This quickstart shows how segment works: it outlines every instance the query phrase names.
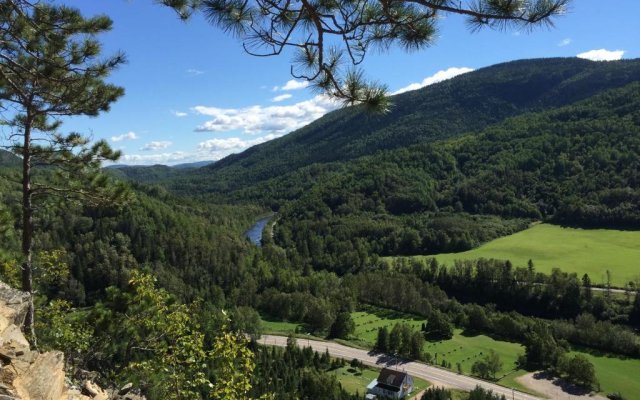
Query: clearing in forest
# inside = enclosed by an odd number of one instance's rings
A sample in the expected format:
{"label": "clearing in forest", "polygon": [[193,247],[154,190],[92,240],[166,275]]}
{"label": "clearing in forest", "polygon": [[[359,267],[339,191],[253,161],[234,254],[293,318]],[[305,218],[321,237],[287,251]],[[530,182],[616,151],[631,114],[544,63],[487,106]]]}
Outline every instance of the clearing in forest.
{"label": "clearing in forest", "polygon": [[611,271],[611,284],[623,288],[628,282],[640,280],[640,231],[625,231],[605,229],[583,229],[569,228],[548,224],[538,224],[523,231],[491,241],[475,249],[466,252],[441,254],[426,257],[434,257],[441,263],[452,265],[456,259],[465,260],[483,258],[510,260],[514,266],[526,266],[529,259],[533,260],[536,270],[540,272],[549,273],[555,266],[566,272],[576,272],[580,278],[587,272],[594,284],[605,284],[607,277],[606,270]]}

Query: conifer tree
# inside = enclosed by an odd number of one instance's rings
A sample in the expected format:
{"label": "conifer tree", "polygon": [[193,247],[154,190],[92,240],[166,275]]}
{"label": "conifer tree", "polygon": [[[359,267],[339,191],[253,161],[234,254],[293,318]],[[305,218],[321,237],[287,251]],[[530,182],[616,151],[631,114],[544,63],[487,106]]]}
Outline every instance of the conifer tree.
{"label": "conifer tree", "polygon": [[[110,73],[125,61],[122,53],[102,59],[100,55],[101,47],[95,36],[111,29],[112,22],[106,15],[85,19],[78,10],[64,6],[26,0],[0,0],[0,106],[3,112],[2,123],[5,139],[3,145],[21,158],[22,167],[21,176],[14,180],[22,187],[22,289],[33,295],[33,272],[32,257],[34,238],[34,215],[37,201],[54,197],[64,200],[79,199],[93,203],[99,203],[120,193],[120,188],[107,184],[106,177],[99,173],[100,161],[117,159],[121,154],[111,149],[104,140],[91,144],[88,138],[76,132],[64,134],[60,130],[63,118],[74,116],[94,116],[109,109],[110,105],[124,93],[123,89],[105,82]],[[31,295],[31,302],[23,327],[35,344],[33,299]],[[42,170],[46,180],[36,171]]]}
{"label": "conifer tree", "polygon": [[539,25],[553,25],[552,18],[564,13],[570,0],[351,0],[319,1],[303,0],[294,2],[287,0],[161,0],[162,3],[177,10],[181,18],[187,18],[195,11],[201,11],[211,23],[241,39],[246,53],[257,56],[276,56],[292,49],[294,56],[291,72],[294,77],[308,80],[318,89],[349,104],[363,103],[379,111],[387,110],[386,86],[367,80],[358,67],[364,60],[370,50],[386,50],[395,45],[407,51],[416,51],[433,45],[437,36],[439,20],[448,15],[460,15],[466,17],[472,32],[485,27],[497,29],[530,29]]}

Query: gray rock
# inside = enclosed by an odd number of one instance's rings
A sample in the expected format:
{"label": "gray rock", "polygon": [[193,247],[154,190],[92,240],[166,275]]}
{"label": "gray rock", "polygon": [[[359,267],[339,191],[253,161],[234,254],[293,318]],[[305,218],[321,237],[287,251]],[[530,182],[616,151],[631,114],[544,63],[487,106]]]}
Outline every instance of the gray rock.
{"label": "gray rock", "polygon": [[14,310],[13,316],[11,314],[12,323],[18,326],[22,326],[28,309],[29,294],[16,289],[12,288],[3,282],[0,282],[0,303],[4,303],[8,307]]}
{"label": "gray rock", "polygon": [[122,387],[118,392],[118,396],[119,395],[123,396],[130,392],[133,387],[133,385],[132,383],[128,383]]}

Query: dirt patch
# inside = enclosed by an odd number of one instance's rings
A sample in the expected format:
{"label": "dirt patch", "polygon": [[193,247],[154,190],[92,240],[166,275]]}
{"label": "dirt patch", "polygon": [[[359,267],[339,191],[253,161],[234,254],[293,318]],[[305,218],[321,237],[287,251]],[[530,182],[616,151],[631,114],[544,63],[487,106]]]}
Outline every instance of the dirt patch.
{"label": "dirt patch", "polygon": [[585,400],[583,399],[602,400],[607,400],[607,398],[592,392],[587,391],[579,387],[567,383],[559,379],[549,377],[545,372],[533,372],[515,379],[528,388],[545,396],[550,399]]}

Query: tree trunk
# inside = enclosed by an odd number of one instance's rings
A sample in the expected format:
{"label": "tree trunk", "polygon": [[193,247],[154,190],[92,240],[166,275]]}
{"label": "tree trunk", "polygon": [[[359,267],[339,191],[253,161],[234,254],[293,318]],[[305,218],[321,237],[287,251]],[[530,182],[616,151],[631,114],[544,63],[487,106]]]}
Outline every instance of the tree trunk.
{"label": "tree trunk", "polygon": [[33,212],[31,182],[31,155],[30,151],[31,137],[31,122],[28,114],[24,129],[23,160],[22,204],[22,226],[23,230],[22,237],[22,251],[23,259],[21,275],[22,290],[30,294],[28,308],[23,327],[24,332],[28,335],[33,346],[37,348],[37,342],[34,327],[33,275],[32,260],[33,234]]}

